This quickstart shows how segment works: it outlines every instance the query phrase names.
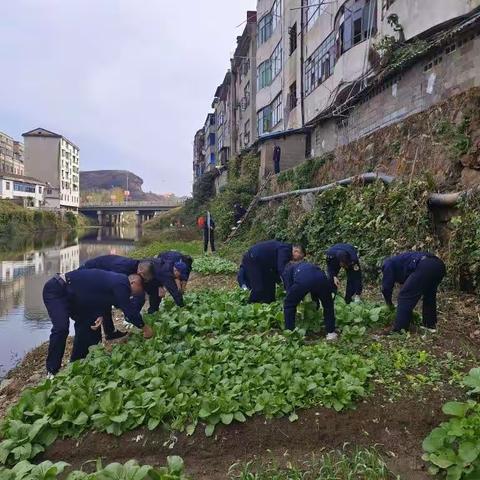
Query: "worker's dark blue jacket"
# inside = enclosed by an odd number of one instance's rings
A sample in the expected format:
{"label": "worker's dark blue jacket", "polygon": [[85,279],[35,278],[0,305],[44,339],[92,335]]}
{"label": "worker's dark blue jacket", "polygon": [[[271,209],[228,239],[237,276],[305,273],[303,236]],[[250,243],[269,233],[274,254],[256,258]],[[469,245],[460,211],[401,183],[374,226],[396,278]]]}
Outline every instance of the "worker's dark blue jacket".
{"label": "worker's dark blue jacket", "polygon": [[192,268],[193,260],[191,256],[185,255],[180,252],[176,251],[166,251],[161,253],[156,257],[165,263],[169,264],[173,267],[174,263],[181,261],[186,264],[187,268],[187,274],[180,279],[183,281],[187,281],[190,275]]}
{"label": "worker's dark blue jacket", "polygon": [[382,268],[383,275],[382,290],[383,295],[387,304],[392,305],[392,296],[395,283],[404,284],[407,279],[416,268],[421,259],[427,256],[433,257],[432,254],[421,252],[407,252],[387,258],[384,262]]}
{"label": "worker's dark blue jacket", "polygon": [[293,330],[295,326],[296,307],[302,301],[306,294],[310,293],[317,306],[321,301],[324,311],[324,320],[327,333],[331,333],[335,331],[335,315],[331,284],[326,275],[318,266],[307,262],[292,262],[286,268],[284,272],[284,282],[287,293],[284,302],[284,306],[285,324],[287,329]]}
{"label": "worker's dark blue jacket", "polygon": [[328,274],[330,278],[338,276],[341,267],[339,257],[342,252],[347,252],[349,259],[349,268],[359,263],[358,253],[356,249],[353,245],[344,243],[339,243],[331,247],[326,251],[327,263]]}
{"label": "worker's dark blue jacket", "polygon": [[126,275],[136,274],[138,269],[139,261],[130,258],[117,255],[104,255],[86,261],[79,269],[96,269],[118,273]]}
{"label": "worker's dark blue jacket", "polygon": [[140,328],[144,325],[141,314],[139,312],[130,301],[131,293],[131,289],[129,280],[127,275],[96,269],[81,269],[66,274],[67,286],[71,316],[72,318],[81,317],[83,313],[99,316],[103,315],[104,311],[113,305],[123,311],[129,322]]}
{"label": "worker's dark blue jacket", "polygon": [[158,292],[159,287],[165,288],[171,295],[177,305],[181,307],[184,305],[182,293],[179,290],[175,281],[173,273],[173,265],[169,263],[165,263],[160,259],[153,259],[154,279],[145,285],[145,290],[149,297],[149,306],[148,313],[153,313],[158,311],[161,301]]}
{"label": "worker's dark blue jacket", "polygon": [[239,270],[237,274],[237,280],[238,284],[242,289],[245,285],[249,290],[251,288],[250,283],[248,279],[244,265],[242,263],[239,268]]}
{"label": "worker's dark blue jacket", "polygon": [[249,249],[248,254],[251,258],[258,262],[263,268],[275,272],[278,278],[282,278],[286,265],[292,260],[292,244],[273,240],[267,241],[258,243]]}

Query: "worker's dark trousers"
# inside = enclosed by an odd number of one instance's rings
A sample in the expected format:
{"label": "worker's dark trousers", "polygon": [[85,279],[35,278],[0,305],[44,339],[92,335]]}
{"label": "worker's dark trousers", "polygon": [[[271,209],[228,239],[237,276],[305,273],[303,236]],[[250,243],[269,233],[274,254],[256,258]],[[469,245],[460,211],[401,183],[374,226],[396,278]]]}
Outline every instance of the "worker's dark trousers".
{"label": "worker's dark trousers", "polygon": [[210,242],[211,251],[215,253],[215,245],[214,230],[210,230],[210,240],[209,238],[208,229],[204,229],[204,252],[207,253],[209,244]]}
{"label": "worker's dark trousers", "polygon": [[52,324],[46,363],[46,368],[49,373],[56,374],[60,369],[65,349],[66,341],[69,331],[69,310],[67,285],[55,277],[46,282],[43,291],[43,300]]}
{"label": "worker's dark trousers", "polygon": [[110,309],[106,309],[102,316],[103,316],[103,328],[104,332],[107,337],[115,332],[116,329],[113,322],[112,312],[112,308],[108,308]]}
{"label": "worker's dark trousers", "polygon": [[[345,298],[346,304],[351,303],[354,295],[361,295],[363,290],[362,273],[359,265],[357,264],[347,270],[347,281]],[[358,270],[355,270],[354,266],[358,267]]]}
{"label": "worker's dark trousers", "polygon": [[332,296],[332,290],[330,282],[325,275],[319,272],[318,278],[307,286],[302,284],[294,283],[288,290],[287,295],[284,301],[284,308],[285,328],[289,330],[295,330],[296,311],[297,307],[307,294],[311,293],[313,299],[321,302],[324,314],[325,329],[327,334],[335,332],[335,325],[334,302]]}
{"label": "worker's dark trousers", "polygon": [[274,272],[263,266],[261,264],[258,259],[253,258],[248,254],[245,255],[243,263],[245,274],[248,279],[250,285],[251,291],[249,299],[249,303],[271,303],[275,301],[276,293],[276,278]]}
{"label": "worker's dark trousers", "polygon": [[426,328],[436,328],[437,320],[437,313],[436,298],[438,287],[446,273],[445,263],[437,257],[426,257],[418,263],[416,270],[408,277],[400,292],[399,291],[396,319],[394,327],[395,332],[409,329],[413,311],[420,298],[423,297],[423,323]]}
{"label": "worker's dark trousers", "polygon": [[74,312],[71,317],[75,320],[74,326],[75,330],[75,334],[72,352],[70,360],[72,362],[86,357],[90,347],[101,342],[102,337],[100,328],[94,331],[91,327],[99,316],[90,312]]}

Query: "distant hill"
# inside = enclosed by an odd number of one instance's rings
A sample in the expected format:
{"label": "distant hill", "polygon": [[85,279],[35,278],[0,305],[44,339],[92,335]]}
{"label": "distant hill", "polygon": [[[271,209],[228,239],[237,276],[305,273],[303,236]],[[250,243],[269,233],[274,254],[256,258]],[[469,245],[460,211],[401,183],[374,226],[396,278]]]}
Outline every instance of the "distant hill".
{"label": "distant hill", "polygon": [[123,170],[98,170],[94,171],[80,171],[80,188],[82,193],[82,197],[89,192],[114,191],[127,190],[127,176],[128,178],[128,188],[131,200],[146,201],[153,201],[162,199],[162,195],[158,195],[151,192],[144,192],[142,188],[143,183],[143,179],[131,172]]}

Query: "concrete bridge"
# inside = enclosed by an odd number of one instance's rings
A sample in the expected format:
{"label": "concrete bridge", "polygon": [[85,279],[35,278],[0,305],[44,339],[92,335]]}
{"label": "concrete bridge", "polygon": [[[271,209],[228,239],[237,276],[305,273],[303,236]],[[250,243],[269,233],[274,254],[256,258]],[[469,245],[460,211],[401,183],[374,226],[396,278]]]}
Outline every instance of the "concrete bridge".
{"label": "concrete bridge", "polygon": [[146,202],[132,201],[120,203],[84,203],[80,205],[79,210],[81,213],[91,218],[96,217],[100,226],[114,226],[122,223],[122,217],[124,212],[135,212],[137,221],[137,226],[141,226],[143,222],[152,218],[159,212],[165,212],[182,205],[183,201],[170,201],[166,201]]}

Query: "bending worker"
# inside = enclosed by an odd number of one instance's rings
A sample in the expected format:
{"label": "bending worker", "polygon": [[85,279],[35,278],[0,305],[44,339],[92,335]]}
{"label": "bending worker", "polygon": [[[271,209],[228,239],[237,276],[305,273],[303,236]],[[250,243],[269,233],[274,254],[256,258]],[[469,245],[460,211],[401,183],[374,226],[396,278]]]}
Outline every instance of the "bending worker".
{"label": "bending worker", "polygon": [[[126,275],[137,274],[142,277],[144,284],[148,284],[153,278],[153,262],[147,260],[141,261],[130,258],[117,255],[104,255],[86,261],[79,269],[95,269],[117,273]],[[108,340],[112,340],[120,338],[127,334],[115,329],[112,316],[112,310],[111,305],[103,312],[103,327],[105,335]],[[144,301],[135,298],[135,303],[139,305],[143,305]],[[137,307],[140,312],[141,306]],[[141,295],[144,297],[143,290]]]}
{"label": "bending worker", "polygon": [[341,268],[345,269],[347,276],[347,281],[345,297],[346,304],[351,303],[352,299],[358,301],[363,289],[362,280],[362,276],[357,249],[352,245],[344,243],[339,243],[329,248],[326,253],[326,259],[328,276],[332,283],[335,291],[341,286],[338,277]]}
{"label": "bending worker", "polygon": [[295,330],[296,311],[297,307],[308,293],[310,293],[313,301],[316,302],[318,310],[320,302],[322,304],[326,334],[326,339],[332,341],[337,339],[337,335],[335,332],[335,317],[332,284],[323,271],[317,266],[308,262],[302,262],[298,263],[293,263],[286,268],[284,275],[285,286],[287,290],[287,294],[284,303],[284,308],[285,328],[289,330]]}
{"label": "bending worker", "polygon": [[193,263],[193,259],[191,256],[185,255],[180,252],[171,250],[173,251],[169,251],[161,252],[157,257],[162,263],[173,265],[178,262],[183,262],[186,266],[186,268],[180,277],[179,282],[177,286],[182,293],[185,293],[190,274],[192,270]]}
{"label": "bending worker", "polygon": [[130,301],[132,295],[141,295],[143,291],[143,280],[138,274],[126,275],[94,269],[90,270],[85,269],[71,272],[64,275],[57,274],[45,284],[43,291],[43,299],[53,326],[51,331],[46,365],[48,374],[54,376],[60,369],[67,339],[69,332],[69,318],[74,319],[75,337],[70,361],[81,359],[87,355],[89,347],[101,342],[101,334],[102,314],[113,305],[122,310],[127,320],[138,328],[143,328],[144,338],[151,338],[154,332],[149,326],[145,325],[140,314]]}
{"label": "bending worker", "polygon": [[286,243],[275,240],[271,240],[258,243],[250,248],[244,256],[242,261],[241,272],[239,272],[239,280],[248,279],[249,286],[251,290],[249,301],[251,303],[271,303],[275,301],[275,289],[276,283],[281,281],[283,273],[287,264],[293,259],[292,251],[293,247],[290,243]]}
{"label": "bending worker", "polygon": [[383,275],[382,292],[387,304],[393,308],[392,296],[395,283],[400,283],[402,287],[398,296],[396,318],[392,332],[408,331],[414,309],[419,300],[423,297],[423,326],[431,332],[436,331],[437,317],[436,295],[439,286],[446,273],[445,264],[441,259],[431,253],[413,252],[406,252],[386,259],[382,266]]}

